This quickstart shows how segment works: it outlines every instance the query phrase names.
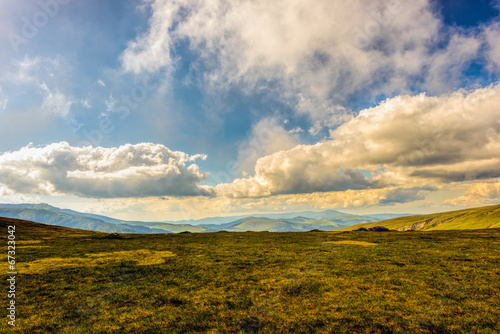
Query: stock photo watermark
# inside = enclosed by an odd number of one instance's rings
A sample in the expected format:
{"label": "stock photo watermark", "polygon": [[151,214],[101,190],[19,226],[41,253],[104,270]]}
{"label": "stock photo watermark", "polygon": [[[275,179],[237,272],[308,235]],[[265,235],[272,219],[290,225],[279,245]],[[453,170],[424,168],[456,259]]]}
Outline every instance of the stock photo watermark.
{"label": "stock photo watermark", "polygon": [[46,26],[50,21],[53,18],[59,13],[61,6],[67,4],[73,0],[42,0],[38,2],[39,10],[34,13],[29,17],[23,16],[21,20],[20,34],[13,32],[8,33],[7,36],[13,50],[18,54],[21,46],[28,44],[29,41],[37,36],[40,30]]}
{"label": "stock photo watermark", "polygon": [[7,312],[8,324],[11,326],[15,326],[16,316],[16,277],[17,273],[15,268],[16,264],[15,241],[15,232],[16,225],[8,225],[8,249],[7,260],[8,264],[7,281],[8,288],[7,293],[8,303]]}

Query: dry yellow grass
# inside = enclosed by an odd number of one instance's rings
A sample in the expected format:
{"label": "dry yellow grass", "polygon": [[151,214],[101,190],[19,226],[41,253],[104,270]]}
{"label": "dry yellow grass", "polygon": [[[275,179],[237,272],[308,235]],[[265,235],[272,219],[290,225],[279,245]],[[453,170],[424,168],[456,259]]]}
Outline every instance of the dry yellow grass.
{"label": "dry yellow grass", "polygon": [[351,245],[370,246],[375,246],[378,244],[362,241],[348,240],[345,240],[341,241],[333,241],[323,242],[326,244],[334,244],[347,245]]}
{"label": "dry yellow grass", "polygon": [[41,243],[42,240],[17,240],[16,242],[16,246],[23,245],[29,245]]}
{"label": "dry yellow grass", "polygon": [[134,261],[138,265],[153,265],[163,263],[165,257],[171,257],[176,255],[169,251],[135,250],[137,251],[123,251],[86,254],[85,257],[52,258],[46,258],[30,262],[18,264],[19,271],[24,274],[39,274],[48,272],[52,270],[56,270],[64,268],[83,266],[89,267],[101,265],[113,262],[128,261]]}

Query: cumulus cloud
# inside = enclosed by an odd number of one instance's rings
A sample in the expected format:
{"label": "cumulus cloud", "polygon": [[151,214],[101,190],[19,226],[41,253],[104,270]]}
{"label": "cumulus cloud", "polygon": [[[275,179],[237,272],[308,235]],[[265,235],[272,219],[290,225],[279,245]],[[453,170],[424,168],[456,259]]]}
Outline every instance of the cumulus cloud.
{"label": "cumulus cloud", "polygon": [[205,155],[189,155],[182,152],[172,151],[162,145],[146,143],[109,148],[95,147],[73,147],[64,141],[43,147],[27,146],[18,151],[4,153],[0,155],[0,182],[4,187],[21,194],[72,194],[84,197],[104,198],[162,196],[187,196],[210,195],[210,189],[197,184],[206,177],[193,162],[198,159],[205,159]]}
{"label": "cumulus cloud", "polygon": [[466,188],[465,194],[456,198],[451,199],[446,201],[448,204],[461,206],[482,205],[486,203],[493,203],[497,202],[500,198],[500,181],[498,180],[488,182],[479,182],[462,186]]}
{"label": "cumulus cloud", "polygon": [[424,195],[428,192],[436,189],[430,186],[424,187],[416,186],[418,187],[389,187],[382,189],[350,190],[339,192],[302,194],[298,195],[287,195],[277,196],[278,199],[282,199],[287,205],[296,205],[302,203],[306,205],[310,203],[317,209],[323,209],[335,207],[338,208],[350,208],[376,206],[385,206],[416,201],[424,199]]}
{"label": "cumulus cloud", "polygon": [[222,184],[217,187],[219,193],[234,197],[252,197],[300,193],[384,188],[403,185],[410,186],[429,182],[444,183],[492,178],[500,175],[500,85],[468,91],[463,91],[432,97],[422,94],[415,96],[406,95],[388,99],[376,107],[363,110],[357,116],[331,132],[331,139],[312,145],[301,145],[258,159],[254,175],[250,177],[237,179],[229,184]]}
{"label": "cumulus cloud", "polygon": [[299,142],[297,135],[295,133],[299,132],[298,130],[289,132],[284,129],[280,121],[275,117],[266,117],[253,125],[251,133],[248,139],[241,143],[237,160],[236,165],[240,171],[247,173],[251,172],[257,160],[262,157],[272,154],[276,152],[292,148],[296,146]]}
{"label": "cumulus cloud", "polygon": [[[310,132],[317,135],[320,128],[339,121],[338,110],[333,110],[355,94],[374,97],[383,94],[405,93],[418,86],[422,90],[437,94],[454,90],[460,82],[462,72],[472,59],[477,59],[483,37],[466,34],[458,29],[446,31],[440,20],[433,12],[428,0],[406,2],[381,0],[369,1],[318,0],[312,5],[307,0],[245,0],[235,1],[147,0],[152,12],[148,31],[130,43],[121,57],[124,69],[135,73],[156,71],[175,67],[173,52],[177,41],[187,41],[194,54],[192,61],[202,61],[204,86],[226,89],[236,85],[244,91],[272,91],[273,97],[291,105],[297,112],[309,114],[314,125]],[[491,30],[492,58],[496,55],[497,30]]]}

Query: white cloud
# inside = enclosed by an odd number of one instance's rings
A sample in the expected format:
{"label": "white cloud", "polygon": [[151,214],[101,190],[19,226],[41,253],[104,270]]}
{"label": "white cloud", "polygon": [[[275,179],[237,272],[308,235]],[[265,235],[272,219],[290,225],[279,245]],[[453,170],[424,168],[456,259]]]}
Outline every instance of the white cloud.
{"label": "white cloud", "polygon": [[304,132],[304,131],[300,126],[299,128],[298,126],[288,131],[291,134],[296,134]]}
{"label": "white cloud", "polygon": [[64,141],[43,147],[27,146],[18,151],[0,154],[0,183],[12,191],[23,194],[72,194],[84,197],[109,198],[118,197],[177,196],[210,195],[210,189],[196,185],[206,177],[193,162],[198,159],[205,159],[205,155],[189,155],[182,152],[172,151],[162,145],[147,143],[109,148],[95,147],[73,147]]}
{"label": "white cloud", "polygon": [[275,117],[266,117],[253,125],[252,131],[248,139],[241,144],[239,150],[238,158],[236,165],[239,170],[245,173],[251,172],[257,160],[262,157],[272,154],[279,151],[289,149],[297,145],[299,141],[297,137],[293,132],[289,132],[284,129],[280,121]]}
{"label": "white cloud", "polygon": [[4,186],[0,184],[0,202],[5,203],[35,203],[40,202],[38,197],[36,196],[29,196],[22,194],[17,193]]}
{"label": "white cloud", "polygon": [[[205,85],[226,89],[235,85],[248,92],[265,88],[272,90],[273,96],[289,104],[299,113],[309,114],[315,126],[310,133],[318,133],[321,127],[329,127],[328,123],[338,123],[350,113],[339,107],[350,95],[362,93],[369,98],[384,94],[405,93],[416,85],[433,94],[453,91],[459,83],[461,72],[478,54],[482,37],[462,35],[460,31],[450,30],[444,34],[442,24],[432,11],[428,0],[419,0],[410,2],[377,0],[368,2],[360,0],[347,1],[317,0],[313,5],[307,0],[295,0],[187,1],[147,0],[144,4],[151,4],[152,15],[149,24],[149,30],[131,43],[122,55],[123,69],[136,73],[156,71],[175,66],[171,53],[176,41],[188,41],[189,45],[207,70],[204,74]],[[450,35],[446,48],[437,47],[445,42]]]}
{"label": "white cloud", "polygon": [[[32,57],[25,56],[22,60],[13,60],[10,70],[3,73],[0,77],[0,81],[11,86],[20,85],[17,89],[25,90],[34,87],[42,96],[42,102],[40,106],[43,111],[70,120],[70,108],[76,102],[70,97],[65,94],[59,87],[64,87],[63,82],[70,66],[62,57],[51,58],[39,57]],[[5,110],[7,101],[0,100],[0,106]]]}
{"label": "white cloud", "polygon": [[91,109],[92,107],[92,106],[89,101],[88,99],[84,99],[86,100],[81,100],[80,102],[83,107],[87,109]]}
{"label": "white cloud", "polygon": [[314,145],[301,145],[258,159],[253,177],[237,179],[229,184],[222,184],[217,187],[219,193],[233,197],[252,197],[299,193],[386,188],[392,186],[415,186],[433,182],[442,183],[468,181],[500,177],[500,85],[470,91],[457,92],[430,98],[424,94],[413,96],[399,96],[385,101],[376,107],[361,111],[359,115],[331,132],[331,139]]}
{"label": "white cloud", "polygon": [[448,203],[454,205],[462,206],[481,205],[489,204],[498,202],[500,199],[500,181],[498,180],[487,182],[479,182],[463,186],[466,190],[464,195],[445,201]]}
{"label": "white cloud", "polygon": [[[137,74],[144,71],[149,72],[154,72],[162,68],[171,66],[170,49],[172,41],[169,32],[178,15],[182,1],[157,0],[151,2],[152,10],[152,16],[150,20],[150,27],[148,32],[137,38],[137,40],[129,43],[127,48],[122,55],[122,60],[125,70],[133,72]],[[144,2],[150,2],[149,0]]]}
{"label": "white cloud", "polygon": [[334,128],[349,120],[354,116],[354,112],[346,108],[339,105],[333,105],[328,102],[314,98],[307,98],[302,94],[298,94],[297,98],[296,111],[299,115],[309,115],[314,125],[307,131],[313,136],[318,135],[322,130]]}
{"label": "white cloud", "polygon": [[452,37],[447,48],[431,56],[429,63],[428,73],[424,84],[424,88],[435,93],[447,92],[460,86],[460,81],[463,70],[469,62],[477,56],[482,42],[476,37],[457,35]]}
{"label": "white cloud", "polygon": [[114,110],[115,104],[116,106],[116,101],[112,95],[111,94],[107,100],[105,100],[106,110],[108,112],[113,112]]}
{"label": "white cloud", "polygon": [[495,67],[500,68],[500,21],[488,27],[486,27],[485,32],[486,41],[488,48],[488,58],[491,64]]}
{"label": "white cloud", "polygon": [[[22,59],[13,61],[10,71],[3,74],[3,79],[16,83],[27,84],[33,84],[38,85],[46,78],[52,77],[54,72],[60,72],[62,59],[59,57],[54,58],[36,57],[30,57],[26,56]],[[66,63],[64,66],[68,66]]]}
{"label": "white cloud", "polygon": [[45,83],[41,83],[40,88],[44,94],[43,102],[41,107],[43,111],[47,111],[51,113],[59,116],[65,118],[69,116],[70,109],[74,101],[66,96],[57,89],[50,90]]}

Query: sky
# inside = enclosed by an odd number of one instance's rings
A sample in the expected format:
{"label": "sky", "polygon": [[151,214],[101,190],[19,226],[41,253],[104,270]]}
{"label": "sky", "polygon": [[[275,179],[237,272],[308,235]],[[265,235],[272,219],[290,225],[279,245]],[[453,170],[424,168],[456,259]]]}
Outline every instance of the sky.
{"label": "sky", "polygon": [[274,0],[236,0],[232,1],[164,0],[113,1],[107,0],[59,0],[15,1],[0,0],[0,203],[48,203],[55,206],[131,220],[175,220],[257,213],[333,209],[356,214],[379,213],[427,213],[500,203],[500,1],[432,0],[403,1],[399,0]]}

